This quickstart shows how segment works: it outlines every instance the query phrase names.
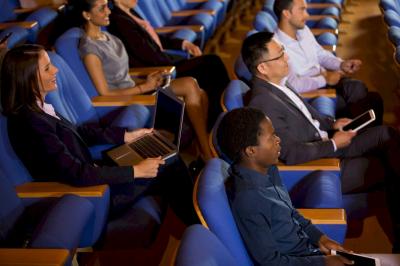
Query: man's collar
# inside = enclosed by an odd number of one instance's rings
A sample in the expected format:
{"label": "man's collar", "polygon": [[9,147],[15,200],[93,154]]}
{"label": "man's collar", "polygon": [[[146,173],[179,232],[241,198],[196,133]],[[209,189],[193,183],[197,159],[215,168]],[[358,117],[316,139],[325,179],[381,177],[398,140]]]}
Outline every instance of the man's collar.
{"label": "man's collar", "polygon": [[301,34],[304,29],[298,30],[296,32],[296,39],[294,39],[284,32],[279,28],[277,28],[276,35],[277,35],[279,40],[285,45],[289,45],[293,43],[296,43],[302,39],[302,34]]}
{"label": "man's collar", "polygon": [[243,184],[247,187],[268,187],[273,185],[272,176],[273,172],[276,171],[276,166],[272,166],[268,168],[268,172],[264,174],[261,173],[252,169],[244,167],[237,165],[232,166],[233,169],[234,167],[234,173],[238,173],[240,175],[234,174],[235,181],[238,186],[238,187],[242,187]]}

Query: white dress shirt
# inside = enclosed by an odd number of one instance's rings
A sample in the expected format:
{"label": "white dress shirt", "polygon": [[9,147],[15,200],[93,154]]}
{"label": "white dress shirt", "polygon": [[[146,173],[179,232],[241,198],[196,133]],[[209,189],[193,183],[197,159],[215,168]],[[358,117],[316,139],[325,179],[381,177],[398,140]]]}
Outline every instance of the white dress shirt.
{"label": "white dress shirt", "polygon": [[39,101],[37,101],[38,106],[47,114],[52,116],[60,120],[60,119],[57,115],[53,106],[52,105],[45,102],[44,101],[42,106],[42,103]]}
{"label": "white dress shirt", "polygon": [[330,52],[326,50],[318,44],[314,36],[308,27],[306,25],[305,28],[296,32],[296,40],[292,38],[278,28],[275,32],[275,36],[276,40],[284,45],[289,58],[289,71],[288,80],[298,93],[308,92],[326,86],[326,79],[321,75],[321,71],[326,69],[333,70],[339,70],[343,60],[335,56]]}
{"label": "white dress shirt", "polygon": [[311,123],[315,128],[318,132],[322,140],[328,140],[328,134],[327,132],[320,129],[320,123],[318,120],[314,119],[302,100],[290,89],[285,86],[278,85],[271,82],[270,82],[272,85],[276,87],[284,93],[297,107],[303,114]]}

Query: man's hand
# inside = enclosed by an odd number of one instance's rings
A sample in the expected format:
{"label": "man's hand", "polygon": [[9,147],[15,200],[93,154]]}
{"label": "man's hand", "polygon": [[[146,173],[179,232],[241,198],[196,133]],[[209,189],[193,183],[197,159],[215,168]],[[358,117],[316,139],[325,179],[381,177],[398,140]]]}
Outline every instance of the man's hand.
{"label": "man's hand", "polygon": [[321,252],[327,255],[329,255],[331,254],[331,250],[336,250],[349,252],[350,251],[346,251],[340,244],[335,241],[331,239],[326,235],[322,235],[318,242],[318,245]]}
{"label": "man's hand", "polygon": [[333,125],[333,129],[338,130],[343,130],[341,129],[352,121],[352,120],[348,118],[342,118],[337,120],[336,120],[334,124]]}
{"label": "man's hand", "polygon": [[193,55],[194,57],[203,55],[202,54],[202,52],[198,46],[186,40],[185,39],[182,43],[182,50],[189,52],[189,54]]}
{"label": "man's hand", "polygon": [[159,166],[165,164],[165,161],[160,158],[162,157],[158,157],[156,158],[149,158],[145,160],[142,161],[136,165],[133,166],[134,172],[134,176],[137,178],[152,178],[157,176],[158,172]]}
{"label": "man's hand", "polygon": [[347,74],[352,74],[359,70],[361,66],[362,62],[361,60],[357,59],[348,59],[350,60],[346,60],[341,63],[340,67],[343,72]]}
{"label": "man's hand", "polygon": [[144,135],[152,132],[153,130],[151,127],[150,129],[144,128],[140,128],[142,129],[137,129],[129,132],[125,132],[124,137],[124,142],[127,143],[131,142],[136,139]]}
{"label": "man's hand", "polygon": [[338,131],[333,135],[332,140],[335,142],[336,146],[338,149],[346,147],[350,144],[353,137],[356,136],[357,133],[354,131]]}
{"label": "man's hand", "polygon": [[340,71],[335,71],[323,70],[325,71],[321,71],[321,75],[325,78],[327,85],[333,86],[337,84],[339,84],[338,83],[342,77],[342,73],[341,75]]}

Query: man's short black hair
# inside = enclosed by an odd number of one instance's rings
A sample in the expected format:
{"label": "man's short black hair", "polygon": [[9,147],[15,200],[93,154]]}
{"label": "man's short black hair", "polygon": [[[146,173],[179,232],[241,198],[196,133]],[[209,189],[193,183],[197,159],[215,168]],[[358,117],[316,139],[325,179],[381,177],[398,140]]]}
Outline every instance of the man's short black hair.
{"label": "man's short black hair", "polygon": [[248,107],[241,108],[235,109],[229,112],[223,117],[217,130],[217,141],[221,151],[233,162],[238,162],[241,160],[242,152],[249,146],[258,146],[258,137],[260,133],[260,123],[267,118],[264,113],[260,110]]}
{"label": "man's short black hair", "polygon": [[243,60],[249,70],[253,75],[257,74],[257,67],[260,62],[266,58],[263,58],[263,54],[268,54],[267,44],[272,40],[274,34],[270,32],[265,31],[261,32],[258,32],[251,35],[246,38],[242,44],[241,53]]}
{"label": "man's short black hair", "polygon": [[288,10],[292,7],[293,1],[294,0],[275,0],[273,7],[274,12],[278,19],[279,22],[281,19],[283,10]]}

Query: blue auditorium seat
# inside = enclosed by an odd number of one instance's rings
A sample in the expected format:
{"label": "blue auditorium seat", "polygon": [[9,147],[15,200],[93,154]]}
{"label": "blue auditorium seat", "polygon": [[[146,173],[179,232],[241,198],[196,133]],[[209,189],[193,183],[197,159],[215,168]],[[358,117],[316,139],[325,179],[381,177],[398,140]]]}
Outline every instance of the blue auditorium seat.
{"label": "blue auditorium seat", "polygon": [[[38,24],[30,29],[28,29],[28,33],[27,40],[31,43],[35,43],[37,39],[39,32],[44,28],[58,16],[58,13],[52,9],[47,7],[37,9],[22,19],[25,21],[36,21]],[[16,21],[21,18],[13,11],[19,7],[19,2],[15,0],[3,0],[0,7],[0,22]]]}
{"label": "blue auditorium seat", "polygon": [[231,266],[237,266],[242,265],[237,262],[224,245],[212,232],[201,225],[192,225],[186,229],[180,243],[174,265],[177,266],[224,266],[228,265]]}
{"label": "blue auditorium seat", "polygon": [[20,44],[22,44],[26,42],[28,38],[29,33],[28,30],[25,29],[19,26],[12,26],[0,31],[0,39],[1,39],[6,36],[10,31],[12,34],[8,40],[7,42],[7,46],[8,48],[12,48]]}
{"label": "blue auditorium seat", "polygon": [[400,45],[400,27],[394,26],[390,26],[392,27],[389,27],[388,35],[389,39],[392,43],[395,47],[396,46]]}
{"label": "blue auditorium seat", "polygon": [[384,12],[384,20],[388,27],[395,26],[400,27],[400,14],[393,10],[388,10]]}
{"label": "blue auditorium seat", "polygon": [[94,206],[86,199],[73,195],[67,195],[57,198],[43,199],[26,205],[18,196],[13,185],[9,181],[1,169],[0,170],[0,246],[10,248],[61,248],[70,250],[70,256],[66,265],[70,264],[75,251],[79,246],[83,234],[86,229],[93,222],[94,216]]}
{"label": "blue auditorium seat", "polygon": [[221,25],[225,17],[227,9],[227,1],[212,0],[200,2],[193,2],[189,3],[184,0],[167,0],[166,3],[170,9],[170,10],[174,11],[191,10],[212,10],[216,12],[217,16],[217,25]]}
{"label": "blue auditorium seat", "polygon": [[[5,178],[17,188],[32,184],[33,180],[31,176],[14,151],[8,138],[7,123],[7,118],[1,115],[0,116],[0,168]],[[110,192],[108,188],[106,188],[101,196],[92,196],[84,197],[92,203],[95,209],[95,218],[87,228],[84,233],[79,246],[82,247],[92,246],[98,239],[106,223],[106,219],[108,215]],[[29,196],[23,197],[24,204],[29,204],[38,200],[38,197]],[[52,192],[56,197],[64,193],[61,190]]]}

